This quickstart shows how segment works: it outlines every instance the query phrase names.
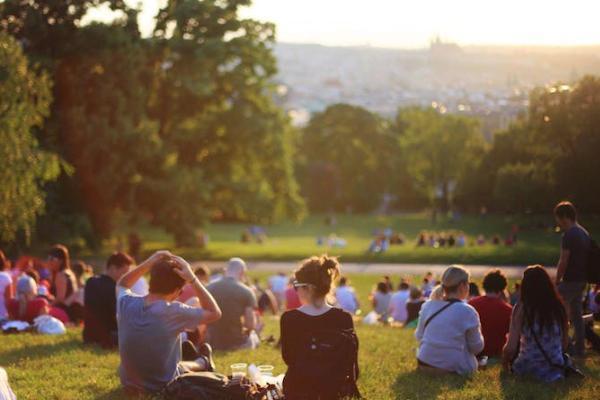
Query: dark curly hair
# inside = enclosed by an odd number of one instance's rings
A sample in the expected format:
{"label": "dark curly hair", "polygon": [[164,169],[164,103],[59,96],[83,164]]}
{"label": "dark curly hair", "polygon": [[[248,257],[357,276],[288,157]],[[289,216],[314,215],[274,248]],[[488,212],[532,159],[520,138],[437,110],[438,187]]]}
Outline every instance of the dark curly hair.
{"label": "dark curly hair", "polygon": [[483,287],[485,292],[494,293],[500,293],[504,291],[508,285],[506,277],[500,269],[496,269],[488,272],[485,276],[483,280]]}

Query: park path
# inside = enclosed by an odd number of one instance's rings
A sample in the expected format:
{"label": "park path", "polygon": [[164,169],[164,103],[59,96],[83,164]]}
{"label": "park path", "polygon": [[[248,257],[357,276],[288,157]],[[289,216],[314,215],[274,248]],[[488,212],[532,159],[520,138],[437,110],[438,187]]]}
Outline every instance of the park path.
{"label": "park path", "polygon": [[[429,271],[439,277],[448,266],[448,264],[414,264],[392,263],[342,263],[342,273],[359,273],[381,275],[396,275],[400,274],[415,275],[422,275]],[[291,273],[299,264],[293,262],[251,261],[247,263],[249,270],[256,271]],[[480,277],[493,268],[498,268],[502,269],[508,278],[520,278],[525,267],[523,266],[496,266],[474,265],[464,265],[473,276]],[[203,263],[213,269],[226,266],[224,262],[208,262]],[[549,272],[552,276],[555,272],[555,267],[548,267]]]}

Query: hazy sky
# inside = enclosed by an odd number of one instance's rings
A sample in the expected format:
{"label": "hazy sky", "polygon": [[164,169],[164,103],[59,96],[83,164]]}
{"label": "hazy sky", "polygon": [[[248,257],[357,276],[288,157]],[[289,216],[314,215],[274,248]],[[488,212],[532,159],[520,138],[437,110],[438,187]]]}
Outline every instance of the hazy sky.
{"label": "hazy sky", "polygon": [[[517,44],[572,45],[600,44],[600,0],[384,0],[254,0],[254,5],[242,12],[243,16],[274,22],[277,26],[279,42],[319,43],[329,45],[367,45],[389,47],[425,47],[433,36],[438,35],[461,44]],[[154,15],[164,0],[128,0],[130,4],[142,4],[140,20],[141,29],[147,34],[152,31]],[[105,9],[93,13],[93,18],[106,19],[110,13]]]}

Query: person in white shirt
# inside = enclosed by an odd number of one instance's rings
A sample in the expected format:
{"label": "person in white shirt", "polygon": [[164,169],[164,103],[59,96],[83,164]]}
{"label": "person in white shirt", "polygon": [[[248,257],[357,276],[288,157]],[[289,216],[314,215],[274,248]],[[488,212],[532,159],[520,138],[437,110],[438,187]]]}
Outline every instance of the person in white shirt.
{"label": "person in white shirt", "polygon": [[481,326],[477,311],[465,302],[469,292],[469,273],[461,266],[450,266],[444,273],[442,277],[442,284],[444,295],[443,300],[429,300],[422,307],[415,336],[419,343],[417,359],[420,370],[440,372],[452,372],[464,375],[474,373],[477,369],[478,365],[476,357],[484,348],[484,341],[481,331]]}
{"label": "person in white shirt", "polygon": [[9,262],[6,258],[3,252],[0,249],[0,320],[8,318],[8,313],[6,307],[6,305],[13,296],[13,283],[11,275],[8,270],[9,268]]}
{"label": "person in white shirt", "polygon": [[348,281],[346,277],[342,277],[339,282],[339,286],[336,288],[335,295],[337,302],[338,306],[344,310],[352,314],[356,314],[359,308],[359,303],[357,299],[356,294],[353,288],[348,285]]}
{"label": "person in white shirt", "polygon": [[288,278],[285,273],[279,272],[278,274],[270,277],[269,280],[269,287],[276,298],[278,303],[278,307],[281,311],[285,309],[285,294],[288,284]]}
{"label": "person in white shirt", "polygon": [[390,300],[389,307],[389,315],[393,318],[394,322],[404,323],[408,316],[406,304],[410,296],[410,286],[406,281],[402,281],[399,285],[397,292],[393,294]]}

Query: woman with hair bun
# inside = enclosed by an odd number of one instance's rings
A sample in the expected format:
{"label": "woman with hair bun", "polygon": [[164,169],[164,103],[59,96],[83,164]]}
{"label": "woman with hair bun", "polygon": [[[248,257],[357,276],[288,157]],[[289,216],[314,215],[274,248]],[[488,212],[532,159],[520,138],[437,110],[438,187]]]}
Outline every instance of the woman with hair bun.
{"label": "woman with hair bun", "polygon": [[333,399],[351,398],[360,396],[355,382],[358,377],[358,365],[357,361],[358,343],[351,314],[339,308],[332,307],[328,302],[328,298],[334,287],[334,283],[340,274],[340,266],[337,258],[325,256],[314,256],[303,261],[300,267],[295,271],[293,285],[300,299],[301,307],[285,312],[281,318],[281,333],[282,357],[288,367],[283,386],[286,399],[292,400]]}

